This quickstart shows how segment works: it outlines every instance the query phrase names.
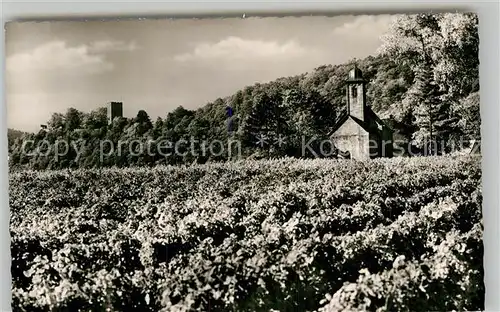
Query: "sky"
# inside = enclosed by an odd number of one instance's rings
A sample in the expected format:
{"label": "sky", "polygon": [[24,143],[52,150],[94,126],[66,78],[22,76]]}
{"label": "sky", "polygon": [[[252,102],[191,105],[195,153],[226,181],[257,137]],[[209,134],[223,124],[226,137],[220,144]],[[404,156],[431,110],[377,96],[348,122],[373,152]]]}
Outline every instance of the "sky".
{"label": "sky", "polygon": [[87,113],[112,101],[123,101],[124,117],[134,117],[141,108],[154,120],[180,106],[190,109],[196,109],[220,97],[229,96],[246,86],[304,73],[326,64],[340,64],[355,58],[362,58],[375,53],[381,43],[380,38],[388,29],[393,17],[389,15],[360,15],[329,17],[267,17],[204,19],[146,19],[102,21],[13,22],[5,26],[6,46],[6,94],[8,127],[25,131],[37,131],[41,124],[46,124],[54,112],[64,113],[70,106]]}

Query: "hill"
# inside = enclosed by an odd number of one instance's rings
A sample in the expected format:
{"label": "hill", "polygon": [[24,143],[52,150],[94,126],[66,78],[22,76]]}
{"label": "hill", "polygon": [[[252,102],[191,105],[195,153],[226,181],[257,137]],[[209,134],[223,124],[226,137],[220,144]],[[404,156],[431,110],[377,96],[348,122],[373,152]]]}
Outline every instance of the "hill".
{"label": "hill", "polygon": [[14,144],[16,139],[21,139],[26,135],[29,133],[22,131],[8,128],[7,130],[8,142],[9,149],[10,151],[10,147]]}
{"label": "hill", "polygon": [[[145,111],[140,110],[134,119],[118,118],[108,125],[104,108],[86,114],[71,108],[64,114],[57,113],[47,122],[48,130],[24,136],[34,143],[24,152],[19,142],[11,147],[11,168],[72,168],[106,166],[151,166],[159,164],[180,164],[201,163],[239,158],[302,157],[315,157],[313,153],[304,153],[301,142],[302,138],[316,138],[310,149],[318,150],[320,141],[328,138],[331,129],[346,107],[345,86],[347,74],[354,61],[343,64],[322,66],[302,75],[281,78],[267,83],[257,83],[237,91],[232,95],[215,99],[197,110],[188,110],[180,107],[153,122]],[[450,152],[457,140],[480,139],[480,133],[477,16],[473,14],[427,14],[401,17],[390,31],[379,54],[355,61],[368,81],[367,102],[376,113],[387,121],[395,131],[395,139],[405,145],[419,148],[431,141],[440,142],[442,152]],[[423,47],[417,39],[425,35],[428,41]],[[46,146],[34,153],[41,142],[49,142]],[[231,145],[231,141],[239,142],[237,146]],[[69,151],[61,153],[67,145]],[[228,115],[229,107],[234,114]]]}

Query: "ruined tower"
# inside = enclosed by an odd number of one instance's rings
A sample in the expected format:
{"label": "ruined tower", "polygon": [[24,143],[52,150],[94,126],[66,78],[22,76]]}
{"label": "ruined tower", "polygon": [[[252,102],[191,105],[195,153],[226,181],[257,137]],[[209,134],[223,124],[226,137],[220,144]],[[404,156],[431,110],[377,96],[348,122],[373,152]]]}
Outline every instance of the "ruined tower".
{"label": "ruined tower", "polygon": [[123,106],[122,102],[109,102],[107,105],[107,109],[108,123],[111,124],[114,118],[119,117],[123,117]]}

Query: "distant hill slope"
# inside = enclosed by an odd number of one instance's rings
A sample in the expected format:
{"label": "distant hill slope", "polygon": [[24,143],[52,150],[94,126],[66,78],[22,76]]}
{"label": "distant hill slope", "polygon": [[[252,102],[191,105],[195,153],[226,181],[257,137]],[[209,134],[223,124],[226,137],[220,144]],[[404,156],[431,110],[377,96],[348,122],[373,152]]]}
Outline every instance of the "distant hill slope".
{"label": "distant hill slope", "polygon": [[[232,139],[238,139],[242,147],[237,157],[265,158],[274,157],[313,157],[303,153],[301,137],[325,139],[333,126],[346,107],[346,86],[347,74],[353,65],[353,61],[338,65],[323,65],[305,74],[289,77],[283,77],[267,83],[257,83],[237,91],[231,95],[219,98],[194,111],[180,107],[153,122],[145,111],[139,111],[135,118],[116,119],[112,124],[108,125],[105,107],[89,113],[70,108],[65,114],[55,113],[47,123],[47,130],[26,135],[36,143],[42,139],[53,142],[59,138],[76,140],[84,139],[86,145],[76,150],[71,146],[69,152],[59,157],[50,154],[42,157],[24,157],[20,143],[15,140],[25,133],[14,130],[9,131],[9,149],[12,167],[41,169],[54,168],[110,166],[124,167],[142,165],[199,163],[232,159],[236,154],[224,145],[222,152],[208,151],[201,142],[228,142]],[[356,62],[367,82],[367,104],[395,130],[395,139],[404,144],[411,141],[415,131],[415,108],[404,102],[417,82],[414,72],[403,62],[396,63],[392,58],[384,56],[370,56]],[[454,102],[456,112],[460,112],[459,119],[452,119],[451,133],[457,135],[478,133],[480,121],[478,91],[474,92]],[[136,155],[126,145],[119,154],[116,148],[119,141],[126,142],[156,140],[164,140],[174,143],[183,141],[190,142],[194,138],[197,142],[194,146],[189,144],[166,157],[154,145],[150,150],[155,153]],[[115,150],[101,160],[99,140],[108,140],[115,143]],[[278,138],[283,135],[288,139],[281,145]],[[259,142],[260,135],[266,138],[265,142]],[[318,150],[319,146],[312,144],[310,148]],[[231,107],[232,115],[227,114]]]}
{"label": "distant hill slope", "polygon": [[[257,83],[237,91],[229,96],[219,98],[195,111],[192,118],[197,119],[204,119],[212,127],[223,127],[218,131],[224,131],[226,119],[225,107],[230,106],[235,114],[233,118],[238,126],[245,126],[254,121],[256,117],[265,118],[264,108],[259,110],[260,103],[264,101],[268,111],[273,111],[272,106],[284,106],[295,112],[301,112],[308,117],[314,119],[325,119],[317,126],[324,127],[325,134],[335,123],[336,119],[346,108],[346,83],[348,71],[353,67],[354,61],[338,65],[326,65],[316,68],[310,72],[295,76],[281,78],[265,83]],[[413,84],[414,78],[413,72],[408,66],[398,65],[390,58],[383,56],[370,56],[364,59],[355,61],[357,65],[363,72],[363,76],[367,82],[367,104],[380,116],[384,119],[389,117],[395,121],[391,124],[397,127],[397,132],[402,132],[407,138],[411,133],[411,129],[406,129],[411,123],[410,111],[401,104],[405,94]],[[186,116],[180,108],[168,116],[177,124]],[[307,111],[318,102],[323,102],[319,106]]]}
{"label": "distant hill slope", "polygon": [[23,136],[27,134],[27,132],[22,131],[8,128],[7,130],[8,142],[9,147],[13,144],[15,140],[23,137]]}
{"label": "distant hill slope", "polygon": [[[252,96],[261,91],[296,89],[300,88],[306,91],[316,91],[334,106],[336,110],[343,110],[346,104],[345,93],[347,74],[354,64],[353,60],[339,65],[324,65],[314,69],[310,72],[295,76],[280,78],[267,83],[258,83],[237,91],[233,95],[218,99],[199,110],[201,112],[205,112],[214,106],[210,104],[223,104],[232,105],[236,112],[246,113],[249,105],[255,100]],[[368,104],[378,113],[393,110],[398,111],[394,108],[401,100],[403,95],[413,83],[414,75],[409,66],[398,65],[390,58],[383,56],[370,56],[364,59],[355,61],[357,65],[363,72],[364,78],[368,81],[367,90]]]}

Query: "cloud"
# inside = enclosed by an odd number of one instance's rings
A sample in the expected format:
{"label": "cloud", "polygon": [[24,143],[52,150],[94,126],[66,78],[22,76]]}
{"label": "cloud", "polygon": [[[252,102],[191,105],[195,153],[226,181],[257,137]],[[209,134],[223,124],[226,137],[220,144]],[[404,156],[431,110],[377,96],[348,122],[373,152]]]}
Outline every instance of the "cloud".
{"label": "cloud", "polygon": [[193,51],[186,53],[174,56],[174,59],[179,62],[184,62],[198,60],[212,60],[216,59],[233,60],[264,59],[287,59],[302,56],[311,51],[292,40],[282,43],[274,41],[253,40],[243,39],[239,37],[231,36],[214,43],[201,43],[196,46]]}
{"label": "cloud", "polygon": [[394,15],[363,15],[361,16],[356,16],[353,21],[348,22],[334,29],[332,33],[334,35],[364,37],[373,37],[378,38],[378,36],[386,32],[389,28],[391,22],[394,18]]}
{"label": "cloud", "polygon": [[[42,72],[60,72],[67,71],[91,74],[99,73],[109,71],[114,68],[113,64],[105,60],[104,56],[99,54],[92,54],[90,45],[69,46],[63,41],[52,41],[37,47],[29,52],[15,54],[7,58],[6,63],[7,72],[20,74],[18,73],[34,74]],[[102,43],[97,45],[101,50],[106,46]]]}
{"label": "cloud", "polygon": [[94,53],[101,53],[115,51],[134,51],[138,49],[138,47],[134,41],[127,43],[128,42],[118,41],[105,40],[103,41],[96,41],[89,44],[89,51],[90,51]]}

